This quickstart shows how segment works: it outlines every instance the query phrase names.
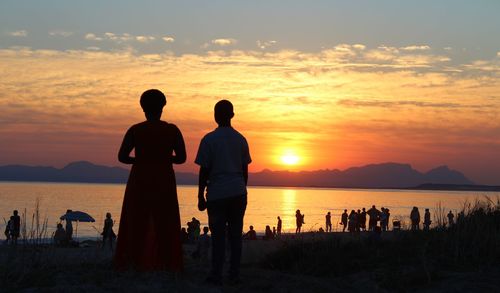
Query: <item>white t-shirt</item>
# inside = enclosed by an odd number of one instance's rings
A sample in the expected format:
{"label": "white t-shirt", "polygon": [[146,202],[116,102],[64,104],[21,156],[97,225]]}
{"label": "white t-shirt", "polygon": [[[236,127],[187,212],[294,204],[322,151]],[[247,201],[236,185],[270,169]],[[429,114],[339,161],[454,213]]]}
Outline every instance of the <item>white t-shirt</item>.
{"label": "white t-shirt", "polygon": [[210,170],[209,179],[207,189],[207,201],[211,201],[226,198],[247,194],[246,186],[243,174],[243,166],[251,163],[248,144],[243,135],[231,127],[218,127],[213,131],[204,136],[200,143],[195,163]]}

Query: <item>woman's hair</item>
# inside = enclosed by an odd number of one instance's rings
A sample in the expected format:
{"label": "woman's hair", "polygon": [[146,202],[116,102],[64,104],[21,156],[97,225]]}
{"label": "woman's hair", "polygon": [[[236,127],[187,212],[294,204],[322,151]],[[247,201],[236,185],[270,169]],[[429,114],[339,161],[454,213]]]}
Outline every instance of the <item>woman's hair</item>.
{"label": "woman's hair", "polygon": [[161,112],[163,108],[166,104],[166,98],[164,94],[159,90],[155,89],[151,89],[146,91],[141,95],[140,100],[140,104],[144,112],[149,113],[157,113]]}

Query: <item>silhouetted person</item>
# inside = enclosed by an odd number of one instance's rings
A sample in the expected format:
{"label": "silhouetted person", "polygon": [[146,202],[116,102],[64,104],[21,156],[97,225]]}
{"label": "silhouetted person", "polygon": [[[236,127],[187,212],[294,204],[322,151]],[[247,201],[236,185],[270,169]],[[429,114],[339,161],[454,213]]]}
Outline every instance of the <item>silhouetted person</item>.
{"label": "silhouetted person", "polygon": [[[68,241],[70,241],[72,240],[73,230],[72,221],[66,218],[65,221],[66,225],[65,226],[66,236]],[[66,215],[73,212],[72,211],[71,209],[70,209],[68,209],[66,213]]]}
{"label": "silhouetted person", "polygon": [[[223,266],[225,258],[226,230],[227,225],[231,253],[229,273],[230,282],[238,282],[242,248],[242,240],[243,220],[247,202],[248,165],[251,161],[248,144],[244,136],[234,129],[231,125],[231,120],[234,116],[233,105],[228,100],[221,100],[214,106],[214,117],[218,127],[213,131],[204,136],[200,143],[195,163],[200,166],[199,177],[198,206],[200,212],[207,208],[210,229],[212,234],[212,266],[210,274],[206,281],[215,284],[221,284]],[[204,194],[206,188],[206,200]]]}
{"label": "silhouetted person", "polygon": [[347,228],[348,224],[348,216],[349,216],[347,212],[347,210],[346,208],[341,216],[341,223],[343,226],[343,231],[344,233]]}
{"label": "silhouetted person", "polygon": [[430,212],[428,208],[426,208],[425,211],[424,215],[423,230],[428,231],[430,228],[431,222],[431,216]]}
{"label": "silhouetted person", "polygon": [[350,232],[354,232],[356,231],[357,219],[357,215],[355,211],[356,210],[351,210],[351,211],[348,217],[348,231]]}
{"label": "silhouetted person", "polygon": [[265,233],[263,239],[264,240],[272,240],[274,239],[274,235],[269,225],[268,224],[265,228]]}
{"label": "silhouetted person", "polygon": [[[160,120],[166,101],[164,94],[160,90],[153,89],[145,91],[141,96],[140,103],[146,117],[146,121],[136,124],[129,128],[124,137],[118,156],[120,162],[132,165],[124,196],[114,262],[116,268],[122,270],[129,268],[140,270],[160,270],[181,271],[183,267],[182,250],[179,232],[181,228],[175,176],[172,165],[185,163],[186,157],[185,144],[181,133],[176,125]],[[129,155],[135,149],[135,158]],[[144,236],[138,238],[138,233]]]}
{"label": "silhouetted person", "polygon": [[389,230],[388,226],[390,221],[390,210],[387,208],[385,208],[386,219],[385,224],[385,231],[388,231]]}
{"label": "silhouetted person", "polygon": [[272,232],[275,239],[277,236],[276,229],[277,228],[273,226]]}
{"label": "silhouetted person", "polygon": [[211,239],[209,235],[208,236],[209,228],[207,227],[203,227],[203,234],[199,236],[196,243],[197,243],[197,248],[195,253],[200,259],[203,263],[207,262],[208,260]]}
{"label": "silhouetted person", "polygon": [[380,219],[380,223],[381,231],[387,231],[388,221],[388,215],[385,208],[383,207],[381,207]]}
{"label": "silhouetted person", "polygon": [[257,240],[257,238],[256,231],[255,231],[253,226],[251,225],[249,226],[249,230],[244,236],[244,238],[247,240]]}
{"label": "silhouetted person", "polygon": [[355,229],[358,233],[361,229],[361,211],[359,208],[356,213],[357,218],[356,221],[356,225]]}
{"label": "silhouetted person", "polygon": [[62,246],[67,244],[68,242],[68,241],[65,229],[64,229],[62,224],[58,222],[56,230],[54,234],[54,241],[55,245]]}
{"label": "silhouetted person", "polygon": [[331,212],[328,212],[325,217],[325,226],[326,232],[332,232],[332,227],[331,216]]}
{"label": "silhouetted person", "polygon": [[367,215],[365,208],[362,208],[362,210],[360,214],[360,226],[361,230],[366,231],[366,213]]}
{"label": "silhouetted person", "polygon": [[10,218],[11,223],[10,234],[12,242],[12,243],[17,244],[17,239],[19,238],[20,234],[20,224],[21,220],[17,210],[15,210],[14,209],[13,214]]}
{"label": "silhouetted person", "polygon": [[301,232],[301,228],[304,223],[304,214],[301,214],[300,210],[296,210],[296,216],[295,214],[296,220],[296,234]]}
{"label": "silhouetted person", "polygon": [[11,238],[10,229],[12,225],[12,221],[9,219],[6,224],[6,225],[5,229],[4,234],[6,237],[5,245],[6,244],[8,244]]}
{"label": "silhouetted person", "polygon": [[411,226],[411,230],[415,231],[418,230],[419,230],[420,216],[420,215],[419,211],[417,207],[413,207],[413,208],[410,214]]}
{"label": "silhouetted person", "polygon": [[282,221],[280,217],[278,215],[277,220],[278,220],[277,223],[277,236],[280,237],[282,232]]}
{"label": "silhouetted person", "polygon": [[201,225],[200,221],[195,218],[196,217],[192,217],[192,223],[191,221],[193,228],[193,240],[196,241],[200,235],[201,229]]}
{"label": "silhouetted person", "polygon": [[454,215],[452,211],[450,210],[448,214],[447,213],[448,222],[448,226],[451,227],[454,225]]}
{"label": "silhouetted person", "polygon": [[375,205],[372,205],[372,209],[371,207],[367,212],[367,213],[369,216],[369,230],[372,231],[373,231],[376,226],[377,228],[377,223],[379,219],[380,215],[381,212],[377,209],[376,209]]}
{"label": "silhouetted person", "polygon": [[180,233],[180,240],[182,244],[184,244],[188,242],[188,231],[187,233],[186,228],[182,227]]}
{"label": "silhouetted person", "polygon": [[114,222],[112,218],[111,213],[107,212],[109,213],[106,213],[106,218],[104,222],[104,226],[103,230],[101,234],[103,236],[103,240],[102,247],[104,248],[106,244],[107,241],[109,244],[110,249],[113,250],[113,243],[116,237],[116,235],[113,229]]}

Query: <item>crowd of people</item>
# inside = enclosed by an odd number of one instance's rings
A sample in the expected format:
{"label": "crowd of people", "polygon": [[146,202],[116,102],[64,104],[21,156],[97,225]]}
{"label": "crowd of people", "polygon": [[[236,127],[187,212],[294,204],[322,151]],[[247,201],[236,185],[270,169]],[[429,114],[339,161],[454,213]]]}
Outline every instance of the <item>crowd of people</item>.
{"label": "crowd of people", "polygon": [[[366,210],[366,208],[355,210],[354,209],[349,212],[346,208],[341,215],[339,224],[342,226],[342,232],[350,232],[373,231],[380,232],[389,231],[389,225],[391,218],[390,208],[382,207],[378,210],[374,204],[370,209]],[[269,240],[281,237],[283,227],[281,217],[277,216],[277,225],[271,229],[269,225],[265,226],[265,231],[262,240]],[[418,207],[413,207],[409,215],[410,223],[410,230],[415,231],[420,230],[421,217]],[[300,210],[296,210],[295,216],[296,220],[295,234],[301,233],[303,224],[305,224],[304,220],[305,216]],[[327,212],[325,216],[325,227],[320,227],[317,232],[333,232],[332,217],[331,212]],[[424,219],[422,223],[422,229],[428,232],[432,223],[430,210],[426,207],[424,215]],[[243,234],[243,239],[250,240],[257,240],[258,237],[253,225],[250,225],[248,231]],[[447,223],[443,223],[449,227],[453,226],[455,216],[451,209],[447,215]],[[401,230],[401,220],[395,218],[392,222],[393,230]]]}

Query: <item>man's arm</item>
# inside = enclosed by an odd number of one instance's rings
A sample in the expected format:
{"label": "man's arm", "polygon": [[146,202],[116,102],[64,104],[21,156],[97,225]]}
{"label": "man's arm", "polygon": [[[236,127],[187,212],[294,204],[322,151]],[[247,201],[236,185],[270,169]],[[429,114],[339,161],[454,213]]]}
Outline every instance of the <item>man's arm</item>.
{"label": "man's arm", "polygon": [[203,212],[206,208],[206,201],[204,193],[207,186],[209,177],[210,171],[208,168],[200,167],[199,175],[198,204],[198,209]]}
{"label": "man's arm", "polygon": [[247,185],[248,179],[248,164],[246,164],[244,163],[242,168],[243,170],[243,174],[245,182],[245,185]]}

